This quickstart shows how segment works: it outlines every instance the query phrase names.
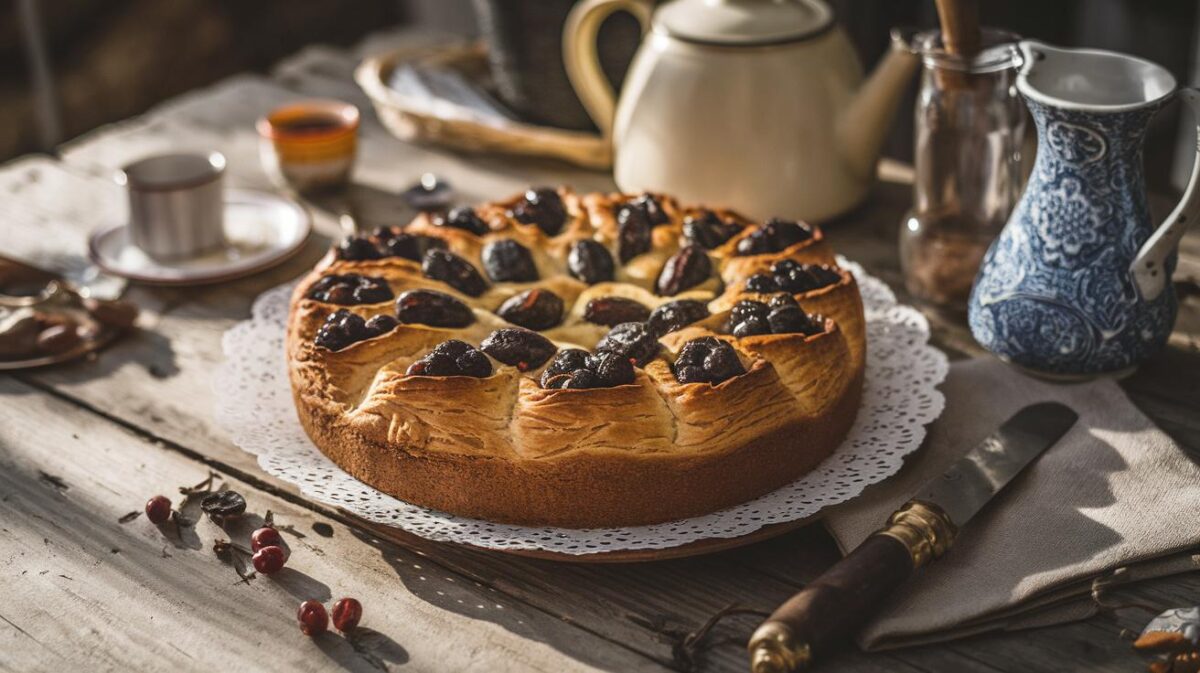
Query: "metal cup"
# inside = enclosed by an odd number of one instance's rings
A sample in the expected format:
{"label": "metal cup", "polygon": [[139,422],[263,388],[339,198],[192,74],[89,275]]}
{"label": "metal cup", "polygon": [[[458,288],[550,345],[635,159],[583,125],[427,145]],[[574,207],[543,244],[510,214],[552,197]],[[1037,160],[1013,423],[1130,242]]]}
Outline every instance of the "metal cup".
{"label": "metal cup", "polygon": [[195,256],[222,246],[225,241],[223,225],[224,204],[222,178],[226,164],[225,157],[217,151],[206,154],[172,154],[152,156],[130,163],[118,172],[116,181],[127,188],[130,211],[128,228],[131,241],[149,256],[159,259],[175,259]]}

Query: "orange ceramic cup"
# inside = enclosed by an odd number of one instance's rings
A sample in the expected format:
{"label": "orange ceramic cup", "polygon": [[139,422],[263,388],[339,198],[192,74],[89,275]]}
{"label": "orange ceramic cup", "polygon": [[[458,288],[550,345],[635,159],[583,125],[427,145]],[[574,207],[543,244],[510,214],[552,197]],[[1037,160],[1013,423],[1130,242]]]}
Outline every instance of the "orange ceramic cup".
{"label": "orange ceramic cup", "polygon": [[357,150],[357,133],[360,122],[360,112],[354,105],[334,100],[311,100],[288,105],[276,109],[258,121],[256,126],[260,137],[260,154],[265,169],[278,184],[302,191],[308,191],[341,186],[347,183],[351,174]]}

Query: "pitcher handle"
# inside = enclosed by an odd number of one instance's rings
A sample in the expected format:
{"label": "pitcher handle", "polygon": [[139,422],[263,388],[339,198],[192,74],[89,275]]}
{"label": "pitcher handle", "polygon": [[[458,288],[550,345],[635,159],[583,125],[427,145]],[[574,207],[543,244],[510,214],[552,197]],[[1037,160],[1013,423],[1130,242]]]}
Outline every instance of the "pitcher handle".
{"label": "pitcher handle", "polygon": [[566,70],[573,87],[581,102],[606,139],[611,137],[615,110],[616,96],[600,65],[596,45],[598,32],[605,19],[615,11],[622,10],[629,12],[640,22],[643,35],[649,30],[653,11],[651,0],[586,0],[573,7],[564,25],[563,40],[563,57]]}
{"label": "pitcher handle", "polygon": [[1190,178],[1179,203],[1159,227],[1142,246],[1131,265],[1130,270],[1142,299],[1148,301],[1155,299],[1162,293],[1170,279],[1166,264],[1168,258],[1176,249],[1190,222],[1200,217],[1200,190],[1196,187],[1200,181],[1200,91],[1193,88],[1182,88],[1178,95],[1191,111],[1196,131],[1197,152]]}

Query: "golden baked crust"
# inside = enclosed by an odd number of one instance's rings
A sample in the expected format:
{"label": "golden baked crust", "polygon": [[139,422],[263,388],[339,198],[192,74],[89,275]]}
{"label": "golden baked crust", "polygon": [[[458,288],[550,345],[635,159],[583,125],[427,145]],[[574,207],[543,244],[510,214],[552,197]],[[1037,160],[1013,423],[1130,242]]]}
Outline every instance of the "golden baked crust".
{"label": "golden baked crust", "polygon": [[[617,266],[616,282],[588,286],[565,273],[566,250],[575,239],[592,238],[612,248],[617,232],[612,206],[633,196],[617,194],[578,194],[558,189],[571,217],[556,237],[513,219],[509,211],[516,199],[476,208],[491,230],[482,237],[419,217],[405,230],[445,239],[449,249],[477,265],[484,242],[513,237],[532,251],[542,280],[531,283],[493,283],[480,297],[469,297],[440,282],[424,277],[417,262],[397,257],[367,261],[326,260],[297,286],[293,297],[286,344],[291,384],[300,421],[316,445],[342,468],[368,485],[406,501],[456,514],[509,523],[574,527],[604,527],[649,524],[703,514],[746,501],[793,481],[823,460],[842,442],[856,416],[862,388],[866,346],[862,304],[852,275],[841,269],[838,283],[795,296],[807,312],[825,316],[825,331],[813,336],[789,334],[735,338],[724,332],[729,309],[739,298],[766,298],[742,291],[745,278],[780,259],[834,265],[834,257],[822,234],[775,254],[734,256],[736,241],[754,228],[750,227],[710,253],[716,273],[709,281],[670,298],[652,292],[659,269],[680,243],[683,217],[697,211],[656,194],[671,222],[653,229],[654,249]],[[636,371],[634,384],[608,388],[547,390],[537,383],[543,366],[524,373],[493,360],[494,374],[485,378],[404,375],[408,366],[438,344],[454,337],[477,346],[492,330],[510,325],[491,312],[505,299],[531,287],[550,287],[566,304],[564,323],[541,333],[560,347],[591,348],[609,329],[582,320],[583,307],[591,297],[620,294],[652,307],[684,297],[707,301],[713,316],[662,337],[663,353]],[[325,275],[355,273],[386,279],[394,294],[425,287],[454,296],[473,308],[475,323],[457,330],[405,323],[385,334],[333,351],[314,345],[315,333],[330,313],[342,308],[366,317],[393,312],[393,301],[342,307],[306,297],[311,286]],[[733,344],[748,372],[718,384],[677,382],[669,364],[685,342],[710,335]],[[750,225],[737,214],[722,215]]]}

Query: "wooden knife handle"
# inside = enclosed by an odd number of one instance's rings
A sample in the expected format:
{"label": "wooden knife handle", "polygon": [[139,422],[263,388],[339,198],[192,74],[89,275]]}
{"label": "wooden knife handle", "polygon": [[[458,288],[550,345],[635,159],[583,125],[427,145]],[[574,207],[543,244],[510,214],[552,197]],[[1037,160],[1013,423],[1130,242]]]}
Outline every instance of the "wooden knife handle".
{"label": "wooden knife handle", "polygon": [[776,610],[756,631],[749,644],[752,673],[787,673],[809,669],[814,657],[824,656],[846,642],[864,625],[882,605],[884,600],[918,568],[943,554],[949,547],[956,532],[950,519],[937,506],[912,500],[892,516],[887,527],[871,536],[857,548]]}

